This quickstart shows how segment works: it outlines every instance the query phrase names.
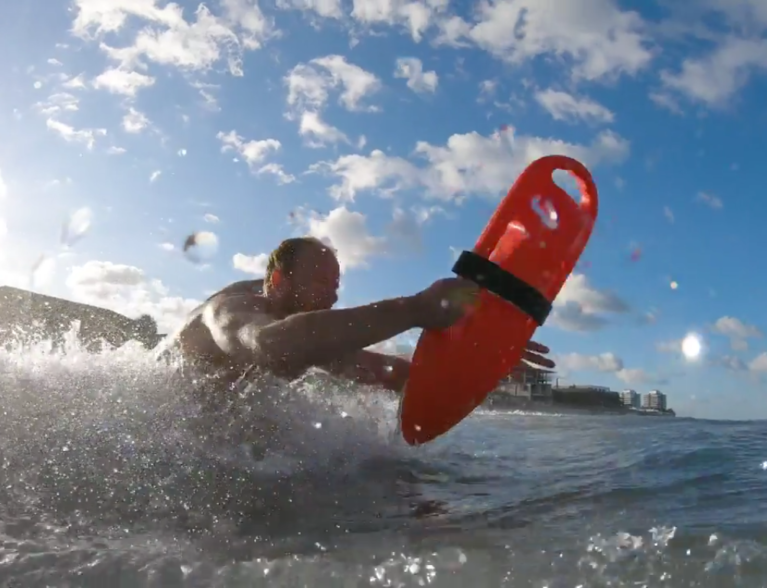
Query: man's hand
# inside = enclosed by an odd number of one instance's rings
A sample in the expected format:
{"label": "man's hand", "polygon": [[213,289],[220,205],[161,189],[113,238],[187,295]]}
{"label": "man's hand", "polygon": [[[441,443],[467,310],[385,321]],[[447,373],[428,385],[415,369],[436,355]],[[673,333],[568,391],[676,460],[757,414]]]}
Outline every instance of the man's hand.
{"label": "man's hand", "polygon": [[546,354],[550,352],[550,349],[546,346],[531,340],[526,347],[526,351],[522,354],[522,359],[538,367],[549,369],[553,369],[556,365],[555,362],[540,354]]}
{"label": "man's hand", "polygon": [[480,290],[478,286],[471,281],[460,278],[446,278],[438,280],[424,290],[408,298],[416,327],[428,330],[440,330],[449,328],[466,315],[477,302]]}

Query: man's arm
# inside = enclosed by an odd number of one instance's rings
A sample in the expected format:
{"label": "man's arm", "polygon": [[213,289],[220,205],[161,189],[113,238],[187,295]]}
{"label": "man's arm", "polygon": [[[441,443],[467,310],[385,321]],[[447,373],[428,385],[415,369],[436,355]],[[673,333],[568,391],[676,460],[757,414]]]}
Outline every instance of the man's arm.
{"label": "man's arm", "polygon": [[259,326],[251,297],[232,296],[211,300],[203,312],[203,320],[219,348],[239,362],[262,365],[279,374],[290,375],[299,373],[308,367],[327,364],[416,327],[418,314],[413,297],[386,300],[361,307],[300,313],[266,326]]}
{"label": "man's arm", "polygon": [[[363,350],[349,357],[324,367],[333,374],[364,384],[379,385],[396,392],[402,392],[410,374],[411,362],[405,358]],[[555,362],[539,354],[549,353],[549,348],[534,341],[529,341],[520,364],[524,366],[526,361],[538,368],[550,369],[555,367]]]}
{"label": "man's arm", "polygon": [[361,350],[349,357],[324,366],[327,370],[335,375],[343,377],[362,384],[379,385],[395,392],[401,392],[405,385],[409,376],[410,362],[404,358],[382,354],[365,350]]}

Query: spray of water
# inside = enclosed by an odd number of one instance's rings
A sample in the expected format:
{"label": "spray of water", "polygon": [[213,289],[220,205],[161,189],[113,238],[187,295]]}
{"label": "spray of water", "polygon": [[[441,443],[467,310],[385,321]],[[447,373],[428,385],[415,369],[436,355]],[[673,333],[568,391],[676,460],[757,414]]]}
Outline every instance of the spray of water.
{"label": "spray of water", "polygon": [[53,528],[58,533],[124,540],[126,528],[134,538],[142,529],[154,535],[160,532],[217,538],[231,552],[234,537],[268,537],[271,546],[282,537],[289,541],[355,528],[375,526],[379,520],[406,515],[411,503],[403,497],[403,471],[412,466],[412,457],[394,432],[396,402],[380,392],[344,385],[316,371],[291,384],[275,379],[261,379],[244,392],[233,411],[214,417],[206,414],[186,395],[191,385],[168,366],[158,362],[138,344],[93,355],[80,348],[75,331],[68,334],[64,347],[54,353],[49,341],[0,351],[0,467],[3,483],[0,489],[0,521],[5,521],[5,533],[16,523],[13,540],[31,540],[44,534],[49,544]]}

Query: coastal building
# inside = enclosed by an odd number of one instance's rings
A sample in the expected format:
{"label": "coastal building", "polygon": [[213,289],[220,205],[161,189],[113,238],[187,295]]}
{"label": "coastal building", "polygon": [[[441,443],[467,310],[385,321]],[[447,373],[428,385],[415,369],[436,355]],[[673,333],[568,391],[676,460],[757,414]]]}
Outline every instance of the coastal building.
{"label": "coastal building", "polygon": [[552,391],[552,371],[532,367],[525,364],[522,364],[513,370],[511,374],[500,382],[496,394],[505,394],[518,397],[525,398],[529,400],[550,400]]}
{"label": "coastal building", "polygon": [[620,392],[620,397],[623,404],[628,407],[635,408],[640,408],[641,404],[641,399],[639,393],[632,389],[627,389]]}
{"label": "coastal building", "polygon": [[571,385],[565,387],[557,386],[553,389],[552,394],[554,402],[576,406],[600,407],[621,410],[625,408],[619,393],[611,390],[609,387],[593,385]]}
{"label": "coastal building", "polygon": [[662,411],[667,410],[667,395],[658,390],[652,390],[643,397],[642,407],[644,408]]}

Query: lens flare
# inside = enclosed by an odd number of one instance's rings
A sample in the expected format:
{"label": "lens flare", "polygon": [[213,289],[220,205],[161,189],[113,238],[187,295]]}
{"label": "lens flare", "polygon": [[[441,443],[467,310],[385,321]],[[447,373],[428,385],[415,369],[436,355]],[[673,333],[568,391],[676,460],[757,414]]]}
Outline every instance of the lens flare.
{"label": "lens flare", "polygon": [[683,340],[681,346],[682,352],[686,359],[692,360],[697,358],[700,356],[702,349],[702,344],[700,338],[695,334],[688,334]]}

